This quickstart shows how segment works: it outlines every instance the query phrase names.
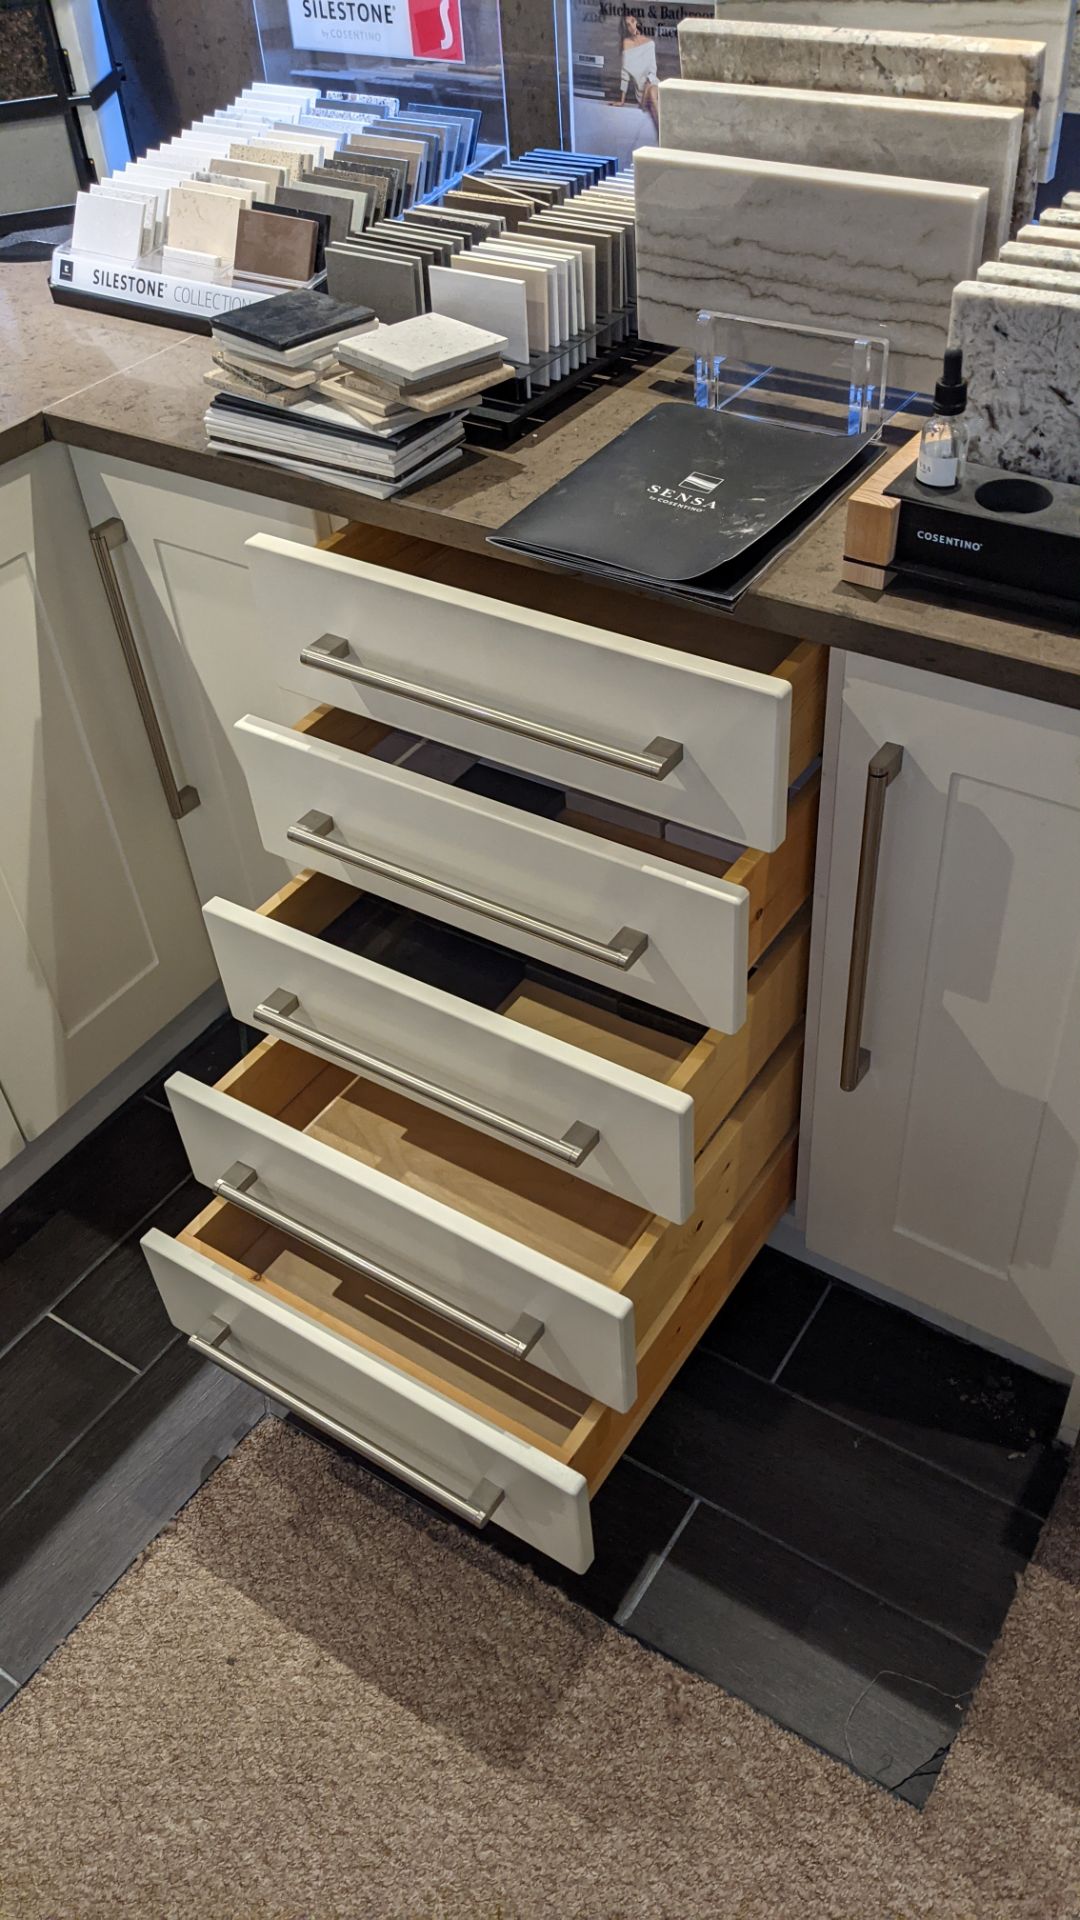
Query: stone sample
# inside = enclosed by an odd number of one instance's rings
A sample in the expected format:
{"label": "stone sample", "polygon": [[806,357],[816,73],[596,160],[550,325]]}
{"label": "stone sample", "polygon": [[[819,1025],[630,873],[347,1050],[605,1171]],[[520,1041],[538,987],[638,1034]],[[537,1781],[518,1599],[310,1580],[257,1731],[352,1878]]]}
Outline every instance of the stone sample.
{"label": "stone sample", "polygon": [[1045,208],[1040,212],[1037,223],[1039,227],[1071,228],[1075,234],[1080,228],[1080,208],[1063,206],[1059,208]]}
{"label": "stone sample", "polygon": [[[766,19],[783,25],[808,24],[829,27],[854,27],[861,31],[905,31],[928,40],[924,28],[931,17],[939,35],[1045,44],[1046,52],[1039,115],[1040,179],[1053,178],[1061,114],[1063,110],[1077,0],[929,0],[849,0],[715,0],[717,24],[727,19]],[[684,77],[721,77],[691,74],[684,68]]]}
{"label": "stone sample", "polygon": [[1001,250],[1000,261],[1022,265],[1046,267],[1054,271],[1080,271],[1080,247],[1074,248],[1043,247],[1033,243],[1019,240],[1009,243]]}
{"label": "stone sample", "polygon": [[672,79],[659,84],[661,147],[908,177],[915,167],[920,178],[986,187],[989,195],[984,251],[988,258],[1009,238],[1023,121],[1023,109],[774,86],[743,85]]}
{"label": "stone sample", "polygon": [[976,277],[978,282],[1039,288],[1075,294],[1080,293],[1080,273],[1068,270],[1056,270],[1042,266],[1030,266],[1011,262],[996,261],[980,264]]}
{"label": "stone sample", "polygon": [[645,148],[635,156],[638,235],[638,327],[641,338],[692,349],[698,311],[707,309],[837,329],[885,334],[890,342],[890,382],[924,389],[937,377],[946,336],[951,292],[957,281],[973,275],[981,257],[987,201],[986,189],[828,169]]}
{"label": "stone sample", "polygon": [[241,211],[251,209],[253,195],[249,190],[232,190],[201,183],[192,183],[171,188],[169,196],[167,242],[171,247],[216,255],[230,269],[234,262]]}
{"label": "stone sample", "polygon": [[1047,479],[1080,483],[1080,413],[1075,400],[1080,387],[1080,294],[965,280],[954,290],[949,340],[963,349],[972,460]]}
{"label": "stone sample", "polygon": [[1020,229],[1013,244],[1035,245],[1041,248],[1058,247],[1076,249],[1080,244],[1080,228],[1051,223],[1045,223],[1041,220]]}
{"label": "stone sample", "polygon": [[404,383],[465,370],[473,363],[506,352],[506,336],[439,314],[428,313],[378,330],[354,340],[342,340],[337,351],[340,359],[348,365],[381,379]]}
{"label": "stone sample", "polygon": [[1039,118],[1045,66],[1045,47],[1037,41],[995,40],[881,28],[799,25],[759,19],[752,0],[743,0],[736,13],[755,13],[752,19],[682,22],[678,32],[683,78],[750,84],[1018,107],[1025,113],[1011,226],[1013,230],[1032,217],[1039,174]]}

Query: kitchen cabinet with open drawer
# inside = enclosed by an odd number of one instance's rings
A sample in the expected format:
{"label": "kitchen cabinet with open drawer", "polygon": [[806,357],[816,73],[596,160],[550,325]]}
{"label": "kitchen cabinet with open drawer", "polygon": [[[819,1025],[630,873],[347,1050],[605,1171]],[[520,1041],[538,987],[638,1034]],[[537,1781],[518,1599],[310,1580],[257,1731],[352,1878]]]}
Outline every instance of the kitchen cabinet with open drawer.
{"label": "kitchen cabinet with open drawer", "polygon": [[[399,763],[387,727],[420,724],[417,713],[321,707],[292,729],[249,718],[236,733],[266,845],[311,865],[258,912],[212,901],[205,916],[234,1013],[269,1036],[214,1089],[177,1075],[167,1088],[194,1172],[216,1198],[176,1240],[154,1230],[143,1243],[170,1315],[201,1350],[476,1525],[492,1521],[578,1569],[592,1557],[588,1501],[793,1197],[817,795],[811,764],[820,745],[817,666],[806,649],[780,700],[767,692],[772,745],[757,743],[770,782],[783,767],[782,828],[770,849],[716,842],[716,820],[758,808],[765,789],[734,783],[716,806],[719,760],[667,838],[665,800],[642,817],[576,760],[572,795],[561,763],[528,760],[513,729],[498,739],[503,768],[472,761],[475,742],[429,729],[458,755],[444,779],[430,759]],[[690,671],[678,648],[656,670]],[[476,722],[492,754],[492,723]]]}

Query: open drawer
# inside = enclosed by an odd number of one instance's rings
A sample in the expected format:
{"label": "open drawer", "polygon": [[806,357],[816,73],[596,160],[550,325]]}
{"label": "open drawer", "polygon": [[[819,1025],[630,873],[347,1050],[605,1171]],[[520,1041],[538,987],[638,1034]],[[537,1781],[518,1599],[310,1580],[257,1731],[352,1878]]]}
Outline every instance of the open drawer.
{"label": "open drawer", "polygon": [[[611,1198],[591,1195],[573,1181],[277,1041],[265,1042],[209,1096],[181,1083],[181,1098],[199,1103],[212,1126],[248,1128],[244,1150],[263,1165],[225,1168],[225,1191],[176,1240],[152,1229],[142,1244],[170,1316],[199,1349],[477,1526],[493,1520],[579,1571],[593,1557],[587,1502],[792,1197],[800,1041],[795,1034],[781,1046],[702,1155],[702,1205],[688,1225],[677,1229]],[[425,1288],[434,1278],[421,1268],[473,1233],[480,1253],[468,1277],[474,1307],[487,1314],[481,1290],[496,1287],[507,1244],[518,1243],[498,1308],[517,1335],[529,1338],[528,1317],[513,1319],[522,1300],[550,1320],[521,1359],[391,1283],[392,1230]],[[565,1359],[572,1371],[589,1339],[579,1332],[590,1289],[558,1302],[558,1264],[614,1297],[607,1323],[613,1346],[624,1343],[631,1308],[637,1362],[617,1409],[538,1364]],[[310,1235],[284,1231],[274,1217],[295,1203],[342,1235],[327,1181],[346,1176],[349,1160],[358,1172],[393,1172],[384,1180],[357,1177],[351,1234],[377,1232],[379,1262],[344,1263]],[[205,1178],[241,1135],[206,1131]],[[402,1213],[395,1229],[389,1221],[395,1183]],[[518,1184],[522,1165],[535,1175],[532,1187]],[[287,1135],[296,1138],[296,1164],[290,1169]],[[253,1191],[262,1203],[255,1214],[245,1204]]]}
{"label": "open drawer", "polygon": [[[689,1215],[678,1224],[615,1196],[586,1189],[572,1174],[473,1130],[382,1085],[280,1040],[266,1040],[213,1089],[180,1074],[167,1082],[167,1093],[195,1176],[230,1205],[322,1252],[399,1304],[421,1302],[430,1318],[489,1357],[518,1359],[624,1411],[637,1397],[636,1351],[665,1305],[675,1276],[735,1206],[744,1185],[796,1122],[801,1074],[805,927],[792,929],[754,978],[753,1018],[737,1041],[718,1041],[700,1119],[710,1129],[693,1166]],[[615,1050],[633,1044],[632,1025],[612,1019],[599,1034]],[[536,1003],[543,1019],[557,1010],[558,996],[543,992]]]}
{"label": "open drawer", "polygon": [[748,983],[746,1017],[737,1035],[725,1036],[581,986],[572,976],[531,969],[516,956],[401,914],[402,934],[355,926],[365,896],[320,874],[309,873],[290,883],[258,912],[213,900],[203,912],[231,1009],[239,1021],[300,1045],[578,1178],[677,1222],[694,1209],[694,1157],[804,1010],[809,933],[806,915],[797,916],[772,944]]}
{"label": "open drawer", "polygon": [[247,547],[264,644],[283,688],[446,743],[555,782],[749,846],[775,850],[785,835],[788,789],[822,750],[826,650],[755,632],[697,608],[680,608],[501,561],[353,526],[320,550],[259,533]]}
{"label": "open drawer", "polygon": [[234,737],[266,848],[372,890],[398,904],[422,909],[467,932],[501,940],[537,961],[569,967],[577,975],[730,1034],[745,1018],[747,970],[810,890],[817,799],[816,777],[793,797],[788,834],[773,854],[733,848],[708,853],[562,805],[555,790],[547,789],[558,817],[546,817],[498,795],[529,784],[479,771],[495,788],[495,796],[381,760],[371,750],[385,730],[331,708],[292,729],[249,716],[235,725]]}

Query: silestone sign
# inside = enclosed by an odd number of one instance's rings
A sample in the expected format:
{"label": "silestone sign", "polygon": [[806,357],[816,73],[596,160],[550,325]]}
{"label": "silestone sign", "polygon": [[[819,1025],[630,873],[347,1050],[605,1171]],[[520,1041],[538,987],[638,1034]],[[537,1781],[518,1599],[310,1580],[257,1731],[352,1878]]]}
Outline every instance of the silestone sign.
{"label": "silestone sign", "polygon": [[461,63],[464,59],[460,0],[287,0],[293,46],[298,49],[406,59],[419,59]]}

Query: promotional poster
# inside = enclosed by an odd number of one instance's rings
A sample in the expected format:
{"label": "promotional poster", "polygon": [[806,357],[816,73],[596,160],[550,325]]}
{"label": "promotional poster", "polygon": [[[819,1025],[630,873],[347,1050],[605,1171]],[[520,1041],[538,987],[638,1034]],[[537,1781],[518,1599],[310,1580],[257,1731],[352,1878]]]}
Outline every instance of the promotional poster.
{"label": "promotional poster", "polygon": [[678,28],[682,19],[713,17],[712,0],[652,0],[635,8],[621,0],[570,0],[570,51],[574,144],[579,150],[613,155],[621,165],[627,165],[635,148],[658,144],[659,81],[679,75]]}

